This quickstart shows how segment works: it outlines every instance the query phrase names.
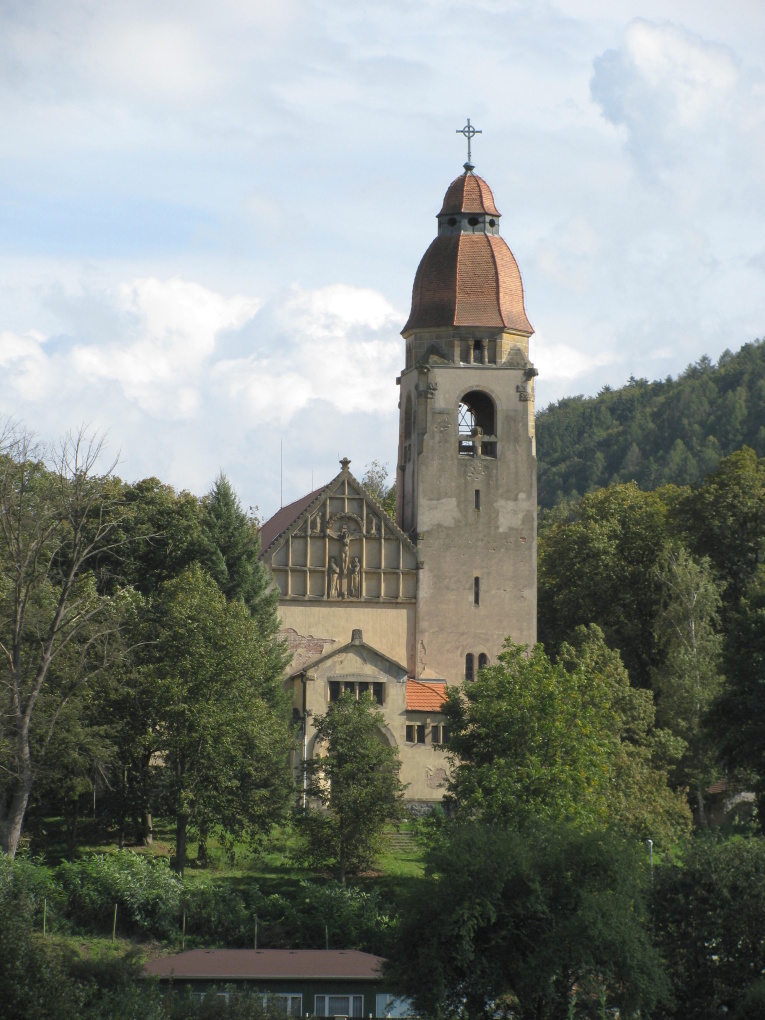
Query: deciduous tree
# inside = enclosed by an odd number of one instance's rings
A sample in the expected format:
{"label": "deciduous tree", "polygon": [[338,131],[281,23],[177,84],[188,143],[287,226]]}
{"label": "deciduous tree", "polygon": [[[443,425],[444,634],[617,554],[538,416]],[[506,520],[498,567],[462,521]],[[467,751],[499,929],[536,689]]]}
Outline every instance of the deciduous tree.
{"label": "deciduous tree", "polygon": [[55,451],[36,443],[28,433],[7,424],[0,435],[0,646],[4,660],[0,676],[5,756],[0,784],[0,847],[13,858],[16,852],[37,768],[33,751],[36,727],[38,747],[47,743],[69,698],[107,662],[119,623],[119,599],[99,594],[92,569],[98,555],[121,542],[122,502],[118,488],[110,484],[110,470],[99,470],[102,443],[81,434],[67,436]]}
{"label": "deciduous tree", "polygon": [[189,826],[208,832],[214,826],[220,826],[228,836],[253,835],[267,831],[286,809],[292,789],[287,759],[292,743],[288,704],[281,685],[281,672],[272,670],[271,635],[265,634],[240,600],[227,601],[212,577],[196,564],[176,578],[164,584],[152,608],[151,640],[142,672],[157,694],[156,747],[164,762],[157,771],[176,822],[176,867],[183,872]]}
{"label": "deciduous tree", "polygon": [[321,809],[310,808],[302,822],[313,860],[321,865],[335,867],[340,882],[344,883],[347,874],[354,874],[370,866],[380,847],[380,842],[385,823],[398,814],[404,788],[399,779],[400,761],[395,747],[391,746],[382,733],[384,718],[368,693],[356,698],[352,692],[347,692],[330,705],[326,714],[315,719],[317,755],[305,762],[308,796],[321,805]]}
{"label": "deciduous tree", "polygon": [[658,620],[659,636],[662,648],[661,664],[655,672],[654,685],[658,701],[657,720],[685,742],[685,751],[676,771],[677,784],[689,787],[695,799],[699,824],[706,825],[705,791],[719,774],[720,769],[714,745],[706,725],[708,712],[722,685],[721,662],[722,636],[718,631],[721,596],[708,559],[696,562],[683,547],[669,552],[660,572],[664,600]]}
{"label": "deciduous tree", "polygon": [[666,980],[647,931],[645,894],[646,870],[635,845],[606,830],[585,832],[562,823],[533,823],[521,831],[501,825],[454,820],[446,823],[426,858],[427,879],[417,885],[407,904],[399,931],[389,951],[390,973],[400,992],[413,999],[418,1015],[439,1020],[449,1017],[484,1020],[500,1016],[522,1020],[553,1020],[617,1015],[625,1018],[645,1015],[666,990]]}
{"label": "deciduous tree", "polygon": [[622,825],[637,835],[668,839],[688,826],[688,813],[682,799],[667,788],[668,755],[678,755],[682,749],[653,728],[654,713],[651,692],[632,689],[617,652],[608,649],[598,628],[577,629],[573,645],[563,645],[559,662],[553,664],[539,644],[529,652],[509,644],[495,665],[483,668],[476,681],[451,691],[444,708],[448,720],[453,768],[448,794],[460,814],[523,826],[535,818],[576,822],[584,827],[600,826],[609,822]]}

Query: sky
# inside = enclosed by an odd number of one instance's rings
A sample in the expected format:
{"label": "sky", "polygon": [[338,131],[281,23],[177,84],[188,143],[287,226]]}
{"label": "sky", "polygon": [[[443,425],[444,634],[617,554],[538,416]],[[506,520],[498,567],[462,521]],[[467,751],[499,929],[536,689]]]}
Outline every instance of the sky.
{"label": "sky", "polygon": [[15,420],[48,442],[81,427],[103,434],[119,475],[129,481],[151,476],[202,495],[223,470],[243,501],[264,516],[332,478],[346,455],[357,477],[375,459],[395,473],[398,419],[396,376],[403,366],[403,339],[416,266],[433,237],[442,196],[467,156],[460,129],[468,118],[483,132],[474,139],[473,163],[495,192],[503,234],[521,266],[537,368],[537,407],[640,377],[676,375],[705,354],[713,358],[765,334],[765,5],[759,0],[556,0],[0,0],[0,417]]}

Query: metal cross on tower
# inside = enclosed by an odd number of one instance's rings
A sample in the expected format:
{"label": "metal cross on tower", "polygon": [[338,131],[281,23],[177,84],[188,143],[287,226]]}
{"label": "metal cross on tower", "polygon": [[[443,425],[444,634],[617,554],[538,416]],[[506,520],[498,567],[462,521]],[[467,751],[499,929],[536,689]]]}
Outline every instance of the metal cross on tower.
{"label": "metal cross on tower", "polygon": [[476,134],[482,133],[482,130],[474,128],[471,124],[468,117],[467,124],[461,129],[457,129],[455,133],[461,133],[467,138],[468,156],[467,163],[463,164],[466,170],[471,170],[474,168],[472,163],[471,154],[471,141]]}

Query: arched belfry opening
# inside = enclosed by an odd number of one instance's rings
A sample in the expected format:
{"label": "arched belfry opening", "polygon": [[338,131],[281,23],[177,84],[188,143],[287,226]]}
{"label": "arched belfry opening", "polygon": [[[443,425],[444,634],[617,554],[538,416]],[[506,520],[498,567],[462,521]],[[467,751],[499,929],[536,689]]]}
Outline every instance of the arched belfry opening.
{"label": "arched belfry opening", "polygon": [[497,457],[496,422],[496,409],[493,399],[485,392],[478,390],[471,390],[461,398],[458,408],[458,453],[463,456],[480,456]]}

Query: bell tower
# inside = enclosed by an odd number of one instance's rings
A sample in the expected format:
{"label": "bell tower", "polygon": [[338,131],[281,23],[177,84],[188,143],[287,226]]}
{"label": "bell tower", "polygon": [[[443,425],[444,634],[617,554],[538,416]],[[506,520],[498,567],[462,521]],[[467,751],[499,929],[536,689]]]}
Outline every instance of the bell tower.
{"label": "bell tower", "polygon": [[536,642],[536,529],[537,519],[534,382],[537,372],[529,360],[529,340],[533,330],[526,316],[522,281],[515,258],[499,232],[500,215],[490,188],[467,161],[463,174],[449,185],[438,217],[438,233],[421,260],[414,280],[411,311],[402,333],[406,347],[405,366],[400,377],[400,418],[397,523],[416,543],[418,563],[413,669],[416,676],[444,677],[451,683],[473,678],[480,667],[495,660],[508,636],[520,644]]}

